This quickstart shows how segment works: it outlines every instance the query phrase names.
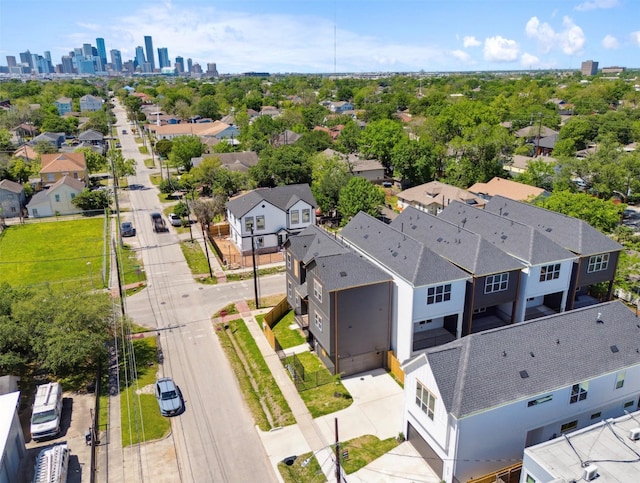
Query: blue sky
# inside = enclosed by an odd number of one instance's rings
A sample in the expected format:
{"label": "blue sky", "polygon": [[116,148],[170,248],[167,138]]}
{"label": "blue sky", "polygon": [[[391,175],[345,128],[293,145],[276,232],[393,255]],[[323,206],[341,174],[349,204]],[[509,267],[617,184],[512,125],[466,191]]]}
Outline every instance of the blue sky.
{"label": "blue sky", "polygon": [[124,1],[120,0],[0,0],[0,65],[6,65],[6,55],[16,56],[28,49],[42,55],[49,49],[54,65],[72,49],[90,43],[95,46],[97,36],[105,39],[107,52],[111,49],[121,50],[123,60],[133,59],[136,45],[144,45],[143,36],[152,35],[157,66],[157,47],[167,47],[172,64],[176,56],[190,57],[206,69],[207,62],[216,62],[219,73],[235,73],[248,71],[289,72],[453,71],[503,70],[550,68],[579,68],[582,60],[598,60],[601,67],[615,65],[640,68],[640,2],[636,0],[242,0],[227,1],[207,0]]}

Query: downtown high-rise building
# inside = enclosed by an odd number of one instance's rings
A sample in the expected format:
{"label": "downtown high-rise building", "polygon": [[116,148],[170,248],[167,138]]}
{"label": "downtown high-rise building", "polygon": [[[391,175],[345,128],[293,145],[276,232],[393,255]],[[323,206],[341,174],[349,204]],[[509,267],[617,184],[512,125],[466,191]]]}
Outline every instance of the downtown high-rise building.
{"label": "downtown high-rise building", "polygon": [[142,46],[137,46],[135,50],[135,66],[141,70],[141,72],[146,61],[145,59],[144,50]]}
{"label": "downtown high-rise building", "polygon": [[599,63],[595,61],[589,60],[588,60],[581,63],[581,71],[582,75],[587,76],[592,76],[597,74],[598,68]]}
{"label": "downtown high-rise building", "polygon": [[15,67],[17,66],[16,57],[14,56],[6,56],[7,64],[8,67]]}
{"label": "downtown high-rise building", "polygon": [[107,68],[106,67],[107,61],[106,49],[105,46],[105,42],[103,38],[96,38],[96,44],[98,56],[101,60],[103,67]]}
{"label": "downtown high-rise building", "polygon": [[187,72],[190,73],[193,71],[193,62],[191,58],[188,58],[187,61]]}
{"label": "downtown high-rise building", "polygon": [[146,53],[146,61],[150,64],[151,68],[151,71],[155,70],[155,66],[154,57],[152,37],[150,36],[144,36],[144,40]]}
{"label": "downtown high-rise building", "polygon": [[34,67],[33,66],[32,56],[29,50],[26,51],[19,54],[21,63],[26,64],[30,67]]}
{"label": "downtown high-rise building", "polygon": [[174,63],[176,70],[177,73],[183,73],[184,71],[184,61],[183,57],[179,56],[178,55],[175,59],[175,63]]}
{"label": "downtown high-rise building", "polygon": [[116,49],[112,49],[110,52],[111,63],[112,65],[112,69],[117,72],[121,72],[123,68],[121,53],[120,51]]}
{"label": "downtown high-rise building", "polygon": [[168,48],[164,47],[166,48],[158,48],[158,53],[159,67],[160,69],[164,68],[169,67],[171,66],[168,53]]}
{"label": "downtown high-rise building", "polygon": [[93,48],[91,44],[86,43],[82,45],[82,53],[83,57],[88,58],[92,58],[93,56]]}
{"label": "downtown high-rise building", "polygon": [[69,55],[64,55],[66,56],[62,56],[61,73],[68,74],[73,74],[74,72],[73,60],[71,56]]}

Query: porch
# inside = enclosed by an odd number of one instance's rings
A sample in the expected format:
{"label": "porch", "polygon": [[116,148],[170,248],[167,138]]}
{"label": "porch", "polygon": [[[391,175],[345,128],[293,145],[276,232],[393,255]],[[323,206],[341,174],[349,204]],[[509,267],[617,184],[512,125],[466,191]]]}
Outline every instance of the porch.
{"label": "porch", "polygon": [[455,335],[451,334],[446,328],[436,328],[430,330],[415,332],[413,334],[413,352],[418,351],[445,344],[456,339]]}

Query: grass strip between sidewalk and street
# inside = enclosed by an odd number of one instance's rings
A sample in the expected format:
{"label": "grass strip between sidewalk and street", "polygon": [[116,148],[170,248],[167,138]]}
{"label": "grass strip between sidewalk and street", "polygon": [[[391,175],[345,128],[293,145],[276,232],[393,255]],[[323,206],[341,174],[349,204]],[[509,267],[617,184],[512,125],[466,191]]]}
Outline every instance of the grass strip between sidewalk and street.
{"label": "grass strip between sidewalk and street", "polygon": [[215,328],[220,341],[238,381],[248,406],[254,417],[256,423],[262,431],[267,431],[277,427],[287,426],[295,423],[295,419],[287,402],[274,379],[255,341],[245,324],[243,319],[236,319],[224,324],[217,324]]}
{"label": "grass strip between sidewalk and street", "polygon": [[[211,284],[217,283],[217,278],[208,276],[209,270],[209,266],[208,261],[198,241],[185,240],[180,242],[180,247],[187,263],[193,275],[199,275],[199,280]],[[202,275],[206,275],[206,277],[202,277]]]}

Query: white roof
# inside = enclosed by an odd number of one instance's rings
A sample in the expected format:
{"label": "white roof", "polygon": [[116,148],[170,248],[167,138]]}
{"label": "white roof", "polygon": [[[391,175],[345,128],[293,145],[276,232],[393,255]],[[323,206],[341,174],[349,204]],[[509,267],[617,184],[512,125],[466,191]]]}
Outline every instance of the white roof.
{"label": "white roof", "polygon": [[4,455],[5,450],[14,415],[16,411],[20,392],[16,391],[8,394],[0,395],[0,455]]}

